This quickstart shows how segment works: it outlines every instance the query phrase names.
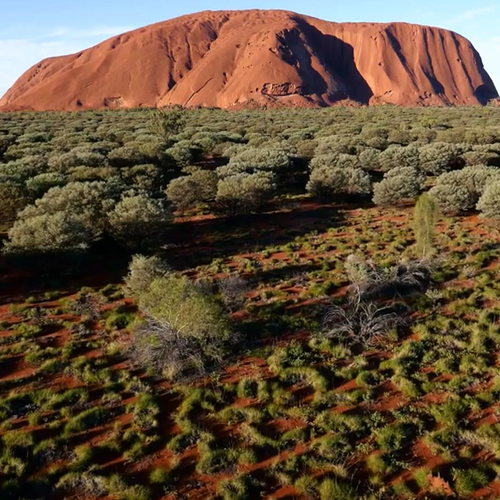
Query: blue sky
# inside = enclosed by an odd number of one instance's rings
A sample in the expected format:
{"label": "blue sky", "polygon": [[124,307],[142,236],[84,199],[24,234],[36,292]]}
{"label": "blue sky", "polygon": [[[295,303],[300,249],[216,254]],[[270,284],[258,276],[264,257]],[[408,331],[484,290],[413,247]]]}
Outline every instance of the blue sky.
{"label": "blue sky", "polygon": [[332,21],[366,21],[379,22],[400,21],[437,26],[453,30],[467,37],[480,53],[487,70],[500,91],[500,0],[478,0],[474,2],[462,0],[397,0],[359,0],[339,1],[317,0],[173,0],[0,0],[2,15],[0,19],[0,96],[4,93],[25,70],[45,57],[73,53],[96,44],[114,35],[152,23],[203,10],[263,8],[286,9]]}

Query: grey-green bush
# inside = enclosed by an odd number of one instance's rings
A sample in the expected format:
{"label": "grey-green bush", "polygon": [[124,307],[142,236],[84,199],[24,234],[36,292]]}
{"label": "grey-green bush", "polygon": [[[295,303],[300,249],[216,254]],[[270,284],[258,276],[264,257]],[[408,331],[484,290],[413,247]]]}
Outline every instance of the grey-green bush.
{"label": "grey-green bush", "polygon": [[429,192],[436,200],[441,210],[445,213],[455,214],[469,211],[474,208],[488,183],[500,176],[500,169],[482,165],[463,168],[465,169],[444,173],[439,176],[434,187]]}
{"label": "grey-green bush", "polygon": [[342,168],[322,166],[312,170],[307,184],[306,189],[311,195],[320,198],[330,197],[332,195],[369,195],[371,192],[371,180],[369,174],[360,168]]}
{"label": "grey-green bush", "polygon": [[67,181],[66,176],[61,173],[55,172],[45,172],[37,175],[29,179],[26,183],[26,187],[34,197],[38,198],[47,192],[50,188],[58,186],[63,186]]}
{"label": "grey-green bush", "polygon": [[[21,252],[52,251],[85,248],[101,237],[108,226],[108,214],[113,208],[116,202],[117,186],[102,182],[71,182],[62,187],[54,187],[50,189],[32,205],[27,206],[18,216],[9,234],[9,242],[6,247],[7,250]],[[52,235],[52,243],[48,236]]]}
{"label": "grey-green bush", "polygon": [[388,206],[397,204],[403,200],[412,199],[417,197],[421,190],[425,179],[418,169],[410,167],[396,167],[386,173],[383,180],[373,186],[373,202],[377,205],[384,205]]}
{"label": "grey-green bush", "polygon": [[499,179],[495,179],[492,183],[488,184],[478,202],[476,207],[480,212],[481,216],[489,218],[498,219],[500,218],[500,177]]}
{"label": "grey-green bush", "polygon": [[388,135],[389,131],[383,127],[369,125],[364,127],[360,135],[360,137],[365,145],[374,148],[381,150],[386,148],[388,144]]}
{"label": "grey-green bush", "polygon": [[194,207],[200,202],[199,196],[198,185],[193,179],[191,175],[181,177],[171,180],[165,192],[168,199],[173,203],[175,207],[182,210]]}
{"label": "grey-green bush", "polygon": [[262,210],[276,194],[276,186],[274,182],[274,176],[268,172],[257,172],[252,174],[244,173],[240,173],[220,180],[217,189],[216,202],[218,209],[224,213],[231,214],[258,212]]}
{"label": "grey-green bush", "polygon": [[106,157],[104,155],[89,148],[79,146],[66,153],[58,154],[52,154],[49,160],[49,166],[53,169],[63,172],[72,167],[80,166],[97,167],[105,166],[107,163]]}
{"label": "grey-green bush", "polygon": [[418,147],[410,146],[404,147],[397,145],[395,145],[390,147],[381,153],[378,158],[379,166],[382,171],[386,172],[394,168],[401,167],[406,167],[419,168],[420,160]]}
{"label": "grey-green bush", "polygon": [[156,256],[147,256],[138,254],[133,256],[129,266],[129,271],[124,280],[128,291],[133,296],[139,296],[147,291],[154,280],[165,276],[171,272],[171,268],[166,261]]}
{"label": "grey-green bush", "polygon": [[20,186],[12,182],[2,182],[0,185],[0,224],[11,224],[16,218],[18,212],[25,208],[29,201],[27,194]]}
{"label": "grey-green bush", "polygon": [[163,186],[163,176],[162,171],[158,166],[151,164],[144,164],[131,167],[125,167],[119,170],[124,183],[134,188],[148,191],[152,193],[155,192],[160,191]]}
{"label": "grey-green bush", "polygon": [[201,203],[208,203],[213,201],[217,193],[217,174],[212,171],[198,169],[194,169],[190,175],[173,179],[169,184],[166,190],[166,194],[168,198],[177,208],[182,209],[192,208]]}
{"label": "grey-green bush", "polygon": [[353,154],[355,151],[352,142],[352,137],[342,137],[338,135],[329,136],[318,138],[318,145],[315,151],[315,156],[326,154]]}
{"label": "grey-green bush", "polygon": [[108,158],[111,165],[117,167],[131,167],[140,164],[150,164],[155,162],[158,158],[159,152],[141,143],[127,143],[127,145],[114,149],[109,153]]}
{"label": "grey-green bush", "polygon": [[28,207],[20,216],[8,233],[9,241],[5,244],[4,251],[8,253],[48,253],[66,251],[86,250],[94,238],[90,230],[77,218],[65,212],[46,213],[39,213],[32,207]]}
{"label": "grey-green bush", "polygon": [[[201,374],[205,372],[207,365],[220,362],[225,354],[226,345],[232,335],[228,319],[221,306],[212,295],[198,287],[185,276],[179,277],[162,269],[158,269],[158,261],[148,265],[144,258],[135,258],[133,265],[142,269],[142,275],[145,268],[152,270],[152,281],[148,284],[141,282],[140,286],[127,284],[136,291],[135,297],[146,320],[135,329],[129,352],[132,361],[149,370],[161,373],[169,379],[175,378],[182,374],[192,373]],[[131,267],[130,275],[134,272]]]}
{"label": "grey-green bush", "polygon": [[360,153],[358,158],[360,166],[365,170],[370,171],[378,170],[380,167],[380,161],[379,163],[380,155],[380,151],[374,148],[367,148]]}
{"label": "grey-green bush", "polygon": [[176,144],[175,146],[168,148],[165,152],[165,156],[168,160],[169,163],[174,165],[178,168],[184,167],[190,164],[194,160],[194,155],[192,149],[187,145]]}
{"label": "grey-green bush", "polygon": [[460,157],[463,152],[463,148],[455,144],[441,143],[438,142],[426,145],[419,148],[420,167],[422,171],[430,173],[434,175],[439,175],[458,166],[463,166],[463,161]]}
{"label": "grey-green bush", "polygon": [[333,168],[336,164],[340,156],[340,153],[329,153],[327,154],[323,154],[314,156],[310,162],[309,165],[310,170],[312,171],[318,168],[322,168],[324,167],[329,168]]}
{"label": "grey-green bush", "polygon": [[231,157],[228,165],[224,167],[220,167],[217,172],[220,177],[225,177],[239,173],[253,173],[257,171],[262,171],[277,172],[283,169],[289,165],[289,158],[287,154],[284,150],[276,148],[256,147],[247,147],[239,150],[235,155]]}
{"label": "grey-green bush", "polygon": [[474,198],[471,192],[463,185],[453,183],[443,184],[445,183],[434,186],[428,193],[436,200],[441,211],[448,214],[457,214],[463,212],[465,212],[474,206]]}
{"label": "grey-green bush", "polygon": [[150,249],[164,242],[167,233],[169,229],[172,217],[171,212],[165,201],[160,199],[154,199],[143,193],[130,196],[126,196],[116,204],[113,211],[109,214],[109,222],[110,232],[114,238],[128,248],[139,249]]}

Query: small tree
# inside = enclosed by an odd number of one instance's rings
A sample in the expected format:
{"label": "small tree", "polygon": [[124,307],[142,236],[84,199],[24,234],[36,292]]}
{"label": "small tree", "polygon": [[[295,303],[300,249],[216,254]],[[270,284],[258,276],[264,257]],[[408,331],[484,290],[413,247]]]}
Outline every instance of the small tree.
{"label": "small tree", "polygon": [[16,218],[18,212],[19,212],[27,206],[29,199],[24,190],[14,183],[8,182],[0,183],[0,224],[6,224],[11,225]]}
{"label": "small tree", "polygon": [[416,243],[416,250],[417,254],[424,258],[428,258],[433,253],[433,240],[438,214],[438,207],[437,203],[433,197],[426,193],[425,193],[420,196],[415,207],[414,214],[414,227]]}
{"label": "small tree", "polygon": [[186,122],[185,117],[185,113],[182,109],[175,107],[170,108],[159,108],[151,112],[150,117],[149,128],[153,134],[157,135],[162,140],[167,141],[171,141],[172,137],[179,134],[184,129]]}

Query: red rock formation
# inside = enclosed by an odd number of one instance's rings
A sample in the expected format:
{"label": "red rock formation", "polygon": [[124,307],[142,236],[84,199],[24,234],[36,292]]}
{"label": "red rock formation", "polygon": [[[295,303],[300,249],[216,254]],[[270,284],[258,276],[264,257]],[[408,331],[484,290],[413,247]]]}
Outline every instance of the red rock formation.
{"label": "red rock formation", "polygon": [[401,23],[382,24],[366,23],[332,23],[289,12],[252,10],[248,11],[204,12],[159,23],[118,36],[77,54],[47,59],[28,70],[0,100],[0,110],[71,110],[108,107],[162,106],[172,104],[187,106],[240,107],[247,103],[264,105],[315,106],[333,105],[343,100],[365,104],[430,105],[480,105],[498,96],[492,81],[484,69],[479,55],[468,40],[455,33],[441,29]]}

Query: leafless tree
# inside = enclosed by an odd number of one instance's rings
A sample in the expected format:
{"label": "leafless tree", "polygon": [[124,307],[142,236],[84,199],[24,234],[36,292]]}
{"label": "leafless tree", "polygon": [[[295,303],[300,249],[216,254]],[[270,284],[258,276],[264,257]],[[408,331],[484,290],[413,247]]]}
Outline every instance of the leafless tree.
{"label": "leafless tree", "polygon": [[97,320],[101,318],[102,314],[100,310],[102,303],[102,299],[95,294],[85,293],[81,293],[75,300],[71,305],[71,312],[78,315],[83,316],[91,320]]}
{"label": "leafless tree", "polygon": [[356,297],[361,301],[396,298],[401,298],[416,293],[424,293],[430,284],[435,263],[426,259],[411,261],[402,261],[391,267],[380,266],[369,260],[367,261],[351,254],[346,261],[346,271],[351,284],[349,288],[350,295]]}
{"label": "leafless tree", "polygon": [[221,293],[222,299],[226,307],[231,311],[235,311],[241,308],[245,301],[245,295],[249,290],[250,288],[247,282],[242,278],[238,276],[229,276],[218,281],[218,286]]}
{"label": "leafless tree", "polygon": [[328,338],[336,339],[340,342],[358,343],[364,346],[373,346],[386,336],[392,328],[405,324],[405,318],[401,315],[396,313],[391,305],[386,301],[396,298],[402,298],[415,293],[425,293],[431,283],[432,273],[435,265],[430,261],[425,259],[413,261],[402,261],[391,267],[384,267],[377,265],[371,260],[367,261],[359,257],[350,255],[346,263],[346,272],[351,283],[348,290],[348,303],[343,307],[334,304],[328,308],[324,318],[324,335]]}
{"label": "leafless tree", "polygon": [[166,373],[171,379],[189,371],[202,376],[205,372],[205,365],[202,350],[186,336],[182,336],[168,323],[160,321],[150,315],[146,315],[142,324],[136,328],[129,349],[130,358],[138,365],[147,367],[156,373]]}
{"label": "leafless tree", "polygon": [[342,343],[354,343],[369,347],[374,345],[384,338],[391,329],[399,325],[404,324],[404,319],[394,312],[387,306],[380,306],[372,302],[363,302],[356,299],[350,300],[346,308],[335,305],[331,306],[325,316],[324,321],[324,333],[327,338],[334,339]]}

